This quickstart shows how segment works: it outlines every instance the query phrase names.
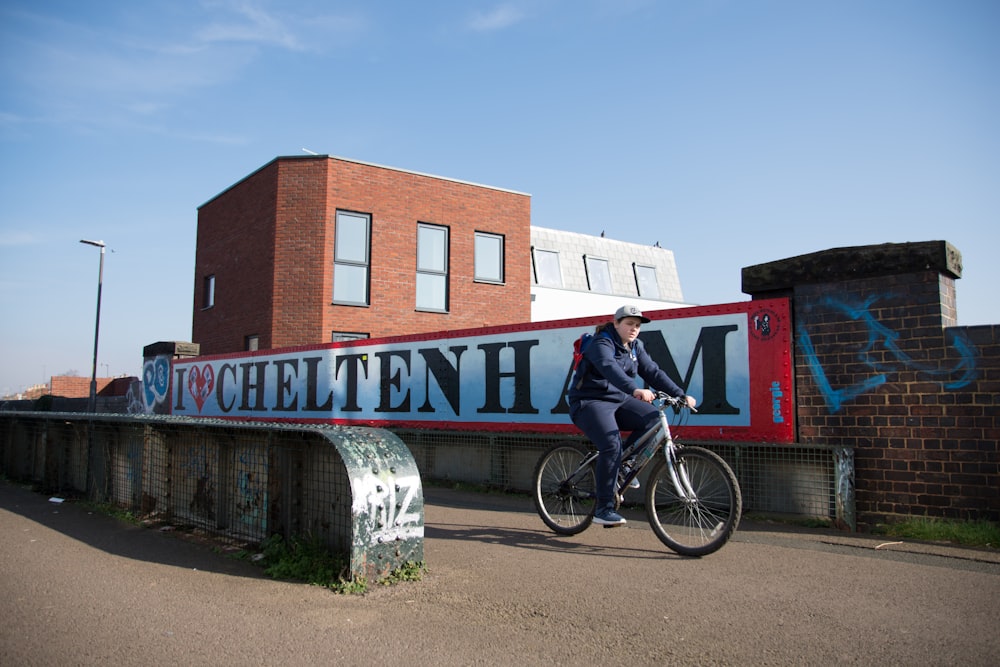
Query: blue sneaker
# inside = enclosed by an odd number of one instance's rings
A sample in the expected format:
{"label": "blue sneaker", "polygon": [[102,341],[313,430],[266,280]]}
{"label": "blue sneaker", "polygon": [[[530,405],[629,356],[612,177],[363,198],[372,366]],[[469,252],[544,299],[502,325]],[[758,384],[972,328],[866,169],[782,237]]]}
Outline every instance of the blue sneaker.
{"label": "blue sneaker", "polygon": [[608,507],[596,511],[594,516],[593,523],[607,527],[613,527],[625,525],[626,521],[622,516],[615,512],[613,508]]}
{"label": "blue sneaker", "polygon": [[[631,470],[634,463],[634,459],[629,459],[622,464],[621,471],[621,477],[626,476]],[[637,476],[629,483],[628,488],[633,489],[640,489],[640,483]]]}

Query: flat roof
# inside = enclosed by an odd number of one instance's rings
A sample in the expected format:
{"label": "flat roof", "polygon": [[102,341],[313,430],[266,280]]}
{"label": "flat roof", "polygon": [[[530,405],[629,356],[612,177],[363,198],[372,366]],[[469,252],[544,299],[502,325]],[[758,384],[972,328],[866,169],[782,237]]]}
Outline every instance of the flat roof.
{"label": "flat roof", "polygon": [[284,160],[313,160],[322,159],[335,160],[357,164],[375,168],[391,170],[393,171],[466,185],[494,190],[524,196],[531,197],[529,193],[453,178],[445,177],[418,171],[405,169],[344,157],[326,154],[310,154],[306,155],[299,155],[279,156],[271,160],[218,193],[196,208],[200,209],[244,181],[276,162]]}

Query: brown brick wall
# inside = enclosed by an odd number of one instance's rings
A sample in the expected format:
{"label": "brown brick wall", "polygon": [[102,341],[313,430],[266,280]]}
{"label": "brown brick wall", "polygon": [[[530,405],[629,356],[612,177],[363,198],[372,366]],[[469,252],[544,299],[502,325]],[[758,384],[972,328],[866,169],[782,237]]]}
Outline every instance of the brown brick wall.
{"label": "brown brick wall", "polygon": [[[273,162],[248,177],[202,207],[198,215],[192,332],[193,341],[201,344],[202,355],[244,350],[244,337],[253,334],[259,335],[261,348],[268,348],[271,335],[274,262],[275,217],[278,174],[277,164]],[[215,306],[205,309],[203,302],[203,279],[210,274],[216,275]]]}
{"label": "brown brick wall", "polygon": [[[192,337],[204,355],[243,351],[247,334],[260,335],[260,349],[330,342],[331,331],[359,332],[379,337],[530,321],[530,199],[527,195],[346,160],[322,157],[276,159],[200,208]],[[332,304],[334,228],[337,209],[371,215],[370,304],[367,308]],[[419,221],[449,228],[449,313],[420,312],[415,309],[416,235]],[[499,285],[474,282],[474,232],[500,233],[505,239],[505,284]],[[210,273],[216,274],[216,307],[202,311],[201,296],[203,277]]]}
{"label": "brown brick wall", "polygon": [[[67,398],[89,398],[91,378],[74,376],[52,376],[50,384],[49,395]],[[97,395],[118,395],[111,394],[107,391],[113,384],[116,378],[96,378]]]}
{"label": "brown brick wall", "polygon": [[898,275],[875,269],[871,277],[854,277],[859,271],[833,272],[828,281],[818,280],[814,270],[805,282],[784,287],[791,296],[795,331],[795,365],[798,439],[800,443],[846,446],[854,448],[856,508],[859,528],[901,515],[1000,520],[1000,326],[956,327],[955,278],[944,266],[912,271],[907,264]]}

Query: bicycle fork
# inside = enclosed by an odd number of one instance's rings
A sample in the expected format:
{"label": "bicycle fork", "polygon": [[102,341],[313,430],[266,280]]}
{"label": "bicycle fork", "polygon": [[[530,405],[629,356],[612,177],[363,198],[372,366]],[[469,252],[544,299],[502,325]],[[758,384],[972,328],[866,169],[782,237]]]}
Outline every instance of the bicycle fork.
{"label": "bicycle fork", "polygon": [[[687,472],[687,466],[678,460],[677,453],[677,447],[674,443],[667,426],[666,439],[663,446],[665,456],[667,460],[667,468],[673,485],[679,497],[696,524],[703,525],[701,520],[709,515],[703,516],[699,508],[698,499]],[[717,535],[725,525],[723,521],[717,521],[708,533],[711,538]]]}
{"label": "bicycle fork", "polygon": [[686,471],[686,467],[677,460],[676,451],[676,447],[668,431],[664,447],[664,454],[667,460],[667,468],[673,485],[679,497],[689,506],[697,500],[696,494],[692,487]]}

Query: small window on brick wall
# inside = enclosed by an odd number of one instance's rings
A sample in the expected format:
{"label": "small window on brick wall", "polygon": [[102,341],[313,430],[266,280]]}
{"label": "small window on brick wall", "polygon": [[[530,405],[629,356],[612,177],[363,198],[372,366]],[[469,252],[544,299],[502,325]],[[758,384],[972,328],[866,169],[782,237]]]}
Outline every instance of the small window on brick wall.
{"label": "small window on brick wall", "polygon": [[259,335],[249,335],[245,337],[245,349],[248,351],[257,351],[259,348]]}
{"label": "small window on brick wall", "polygon": [[448,312],[448,272],[449,230],[445,227],[423,223],[418,223],[417,232],[416,310]]}
{"label": "small window on brick wall", "polygon": [[504,283],[504,237],[501,235],[483,232],[475,232],[475,254],[475,273],[474,280],[481,282]]}
{"label": "small window on brick wall", "polygon": [[203,303],[202,308],[205,309],[214,307],[215,303],[215,276],[213,273],[212,275],[206,276],[203,281]]}
{"label": "small window on brick wall", "polygon": [[341,211],[337,211],[335,225],[333,283],[333,303],[337,304],[369,306],[370,227],[371,217],[364,214]]}
{"label": "small window on brick wall", "polygon": [[341,342],[346,341],[367,339],[370,337],[368,333],[351,332],[333,331],[331,335],[331,342]]}

